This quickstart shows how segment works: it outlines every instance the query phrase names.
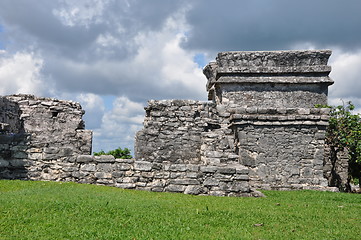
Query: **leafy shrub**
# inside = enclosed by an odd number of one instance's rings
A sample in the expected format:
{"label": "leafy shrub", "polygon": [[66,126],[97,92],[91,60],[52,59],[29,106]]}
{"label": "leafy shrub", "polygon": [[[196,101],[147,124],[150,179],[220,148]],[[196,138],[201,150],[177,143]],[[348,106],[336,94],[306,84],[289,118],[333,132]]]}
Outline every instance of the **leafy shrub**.
{"label": "leafy shrub", "polygon": [[130,155],[130,150],[127,148],[121,149],[123,148],[119,148],[121,147],[117,148],[117,149],[106,152],[105,153],[102,149],[100,152],[93,152],[94,156],[107,155],[111,155],[115,157],[116,158],[124,159],[128,159],[132,158],[131,153]]}
{"label": "leafy shrub", "polygon": [[330,147],[336,149],[336,148],[340,151],[347,150],[349,157],[349,174],[348,185],[352,179],[360,185],[361,175],[361,116],[358,114],[353,114],[352,112],[355,108],[355,107],[350,100],[346,105],[341,105],[336,107],[324,106],[315,106],[318,107],[328,107],[331,109],[329,123],[326,140]]}

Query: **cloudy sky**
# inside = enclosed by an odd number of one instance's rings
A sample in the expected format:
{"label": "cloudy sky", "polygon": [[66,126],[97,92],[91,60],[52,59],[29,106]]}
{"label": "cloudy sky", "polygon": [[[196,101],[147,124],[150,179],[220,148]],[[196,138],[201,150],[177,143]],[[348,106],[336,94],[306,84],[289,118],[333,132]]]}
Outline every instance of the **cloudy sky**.
{"label": "cloudy sky", "polygon": [[86,111],[86,128],[94,131],[93,151],[110,150],[119,146],[133,148],[134,133],[142,127],[144,108],[148,99],[189,99],[206,100],[205,84],[206,80],[202,73],[202,67],[216,56],[217,52],[233,50],[279,50],[302,49],[332,49],[333,53],[329,62],[333,69],[331,75],[335,82],[329,92],[329,104],[341,104],[340,99],[353,101],[360,111],[361,105],[361,0],[306,0],[300,1],[278,0],[97,0],[0,0],[0,95],[19,93],[28,93],[46,97],[52,97],[80,102]]}

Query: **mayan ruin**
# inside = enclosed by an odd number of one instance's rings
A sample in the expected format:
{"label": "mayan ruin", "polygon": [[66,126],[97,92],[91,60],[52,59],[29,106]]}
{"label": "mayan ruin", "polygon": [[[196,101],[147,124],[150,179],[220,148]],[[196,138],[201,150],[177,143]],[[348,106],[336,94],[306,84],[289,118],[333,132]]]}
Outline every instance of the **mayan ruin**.
{"label": "mayan ruin", "polygon": [[332,51],[326,50],[297,51],[220,52],[215,61],[208,64],[203,70],[208,81],[206,87],[209,101],[205,102],[193,100],[150,100],[145,108],[144,128],[135,135],[135,159],[116,159],[111,156],[92,156],[92,132],[86,129],[82,118],[84,111],[78,103],[26,95],[1,96],[0,101],[0,179],[17,179],[67,181],[107,185],[123,188],[163,192],[175,192],[199,195],[232,196],[259,196],[257,189],[289,190],[294,189],[338,190],[334,183],[335,172],[331,173],[331,168],[336,170],[341,182],[347,177],[347,160],[341,158],[335,162],[330,160],[329,150],[325,144],[325,135],[329,117],[329,108],[316,108],[317,105],[327,105],[328,87],[334,83],[329,76],[331,68],[327,63]]}

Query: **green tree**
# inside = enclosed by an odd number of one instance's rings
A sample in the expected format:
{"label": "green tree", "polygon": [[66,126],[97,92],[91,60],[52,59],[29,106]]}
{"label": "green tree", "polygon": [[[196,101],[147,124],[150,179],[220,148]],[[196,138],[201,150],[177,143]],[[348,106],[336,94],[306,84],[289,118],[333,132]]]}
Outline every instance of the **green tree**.
{"label": "green tree", "polygon": [[332,149],[337,149],[340,151],[347,150],[349,157],[349,170],[348,168],[349,175],[347,185],[349,186],[351,180],[355,178],[357,183],[357,180],[361,188],[361,116],[358,114],[353,114],[352,112],[356,107],[349,101],[346,106],[342,105],[335,107],[331,107],[329,123],[329,128],[328,126],[326,141]]}
{"label": "green tree", "polygon": [[127,148],[121,149],[123,148],[119,148],[121,147],[117,148],[117,149],[106,152],[105,153],[102,149],[100,152],[93,152],[94,156],[107,155],[112,155],[116,158],[124,159],[128,159],[132,158],[131,153],[130,155],[130,150]]}

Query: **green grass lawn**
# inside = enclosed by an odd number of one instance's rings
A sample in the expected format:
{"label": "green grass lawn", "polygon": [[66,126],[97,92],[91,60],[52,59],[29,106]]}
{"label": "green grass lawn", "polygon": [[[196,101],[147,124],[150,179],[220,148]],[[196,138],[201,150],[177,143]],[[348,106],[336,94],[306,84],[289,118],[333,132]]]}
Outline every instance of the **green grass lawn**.
{"label": "green grass lawn", "polygon": [[361,195],[353,194],[307,191],[264,191],[266,198],[244,198],[197,196],[178,194],[145,192],[119,189],[110,187],[70,183],[0,180],[0,239],[30,239],[34,240],[43,239],[361,239]]}

